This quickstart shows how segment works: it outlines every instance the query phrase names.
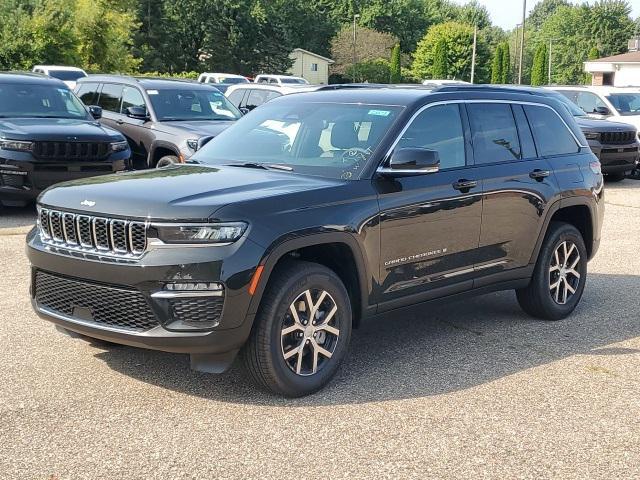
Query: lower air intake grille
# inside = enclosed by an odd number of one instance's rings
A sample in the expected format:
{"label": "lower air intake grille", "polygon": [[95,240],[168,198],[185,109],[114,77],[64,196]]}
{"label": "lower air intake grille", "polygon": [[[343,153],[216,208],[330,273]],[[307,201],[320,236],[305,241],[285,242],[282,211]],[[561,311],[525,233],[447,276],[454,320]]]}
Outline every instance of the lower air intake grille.
{"label": "lower air intake grille", "polygon": [[110,286],[49,274],[38,270],[35,277],[35,299],[38,306],[69,317],[91,322],[101,325],[138,332],[149,330],[158,325],[157,319],[143,296],[139,291],[116,286]]}
{"label": "lower air intake grille", "polygon": [[170,302],[171,313],[174,320],[179,320],[189,325],[212,327],[217,325],[221,318],[224,301],[224,297],[210,297],[202,298],[192,297],[194,298],[172,299]]}

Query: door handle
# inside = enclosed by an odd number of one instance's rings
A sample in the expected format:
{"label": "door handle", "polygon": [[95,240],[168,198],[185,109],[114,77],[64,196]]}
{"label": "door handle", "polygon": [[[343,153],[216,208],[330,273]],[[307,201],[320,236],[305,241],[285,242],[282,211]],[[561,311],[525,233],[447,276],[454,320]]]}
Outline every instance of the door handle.
{"label": "door handle", "polygon": [[125,122],[121,119],[117,119],[116,122],[119,125],[121,125]]}
{"label": "door handle", "polygon": [[549,177],[551,171],[547,170],[535,169],[529,173],[530,178],[534,179],[540,182],[544,180],[544,178]]}
{"label": "door handle", "polygon": [[478,185],[478,181],[472,180],[461,179],[451,185],[453,186],[452,187],[457,190],[461,191],[464,193],[468,192],[470,189],[474,188]]}

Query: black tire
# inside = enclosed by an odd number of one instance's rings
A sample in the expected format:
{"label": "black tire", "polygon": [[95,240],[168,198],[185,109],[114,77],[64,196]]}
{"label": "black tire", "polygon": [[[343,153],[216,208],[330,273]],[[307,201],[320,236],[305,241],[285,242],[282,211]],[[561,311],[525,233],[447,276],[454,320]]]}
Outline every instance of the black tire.
{"label": "black tire", "polygon": [[177,156],[173,155],[168,155],[160,158],[157,163],[155,168],[160,168],[179,163],[179,159]]}
{"label": "black tire", "polygon": [[627,174],[623,173],[617,173],[615,174],[607,174],[605,177],[606,180],[610,182],[619,182],[625,179]]}
{"label": "black tire", "polygon": [[[515,291],[518,301],[522,309],[531,316],[546,320],[560,320],[571,314],[579,302],[583,293],[586,281],[587,269],[587,252],[582,235],[574,226],[561,222],[551,222],[543,244],[541,248],[530,284],[526,287]],[[579,262],[574,269],[579,275],[579,279],[576,279],[575,275],[567,273],[565,281],[558,280],[564,268],[551,272],[556,262],[555,254],[556,250],[562,247],[563,242],[567,242],[566,245],[574,245],[579,255]],[[560,300],[562,300],[562,290],[566,296],[565,303],[559,303],[554,297],[551,288],[557,280],[559,284],[558,289],[553,291],[560,294]],[[575,252],[568,261],[564,261],[567,265],[575,260]],[[566,289],[567,283],[576,292],[572,293]]]}
{"label": "black tire", "polygon": [[[331,270],[319,264],[300,261],[290,261],[278,268],[271,277],[261,302],[251,335],[243,349],[243,360],[248,371],[257,384],[274,393],[290,397],[301,397],[318,391],[334,376],[347,352],[352,328],[352,310],[348,294],[340,278]],[[296,305],[308,304],[305,291],[311,292],[313,304],[325,291],[324,302],[320,303],[313,321],[306,320],[308,325],[303,332],[296,330],[289,334],[284,334],[283,330],[291,329],[295,323],[291,310]],[[307,336],[315,328],[320,328],[327,315],[334,331],[338,330],[339,334],[325,332],[321,342],[314,333],[312,338]],[[333,351],[329,359],[316,352],[316,347]],[[284,356],[302,348],[303,356],[296,354],[286,360]],[[332,317],[327,310],[332,310],[331,301],[338,308]],[[301,322],[305,322],[304,311],[296,313]],[[318,327],[310,327],[311,323],[317,323]],[[313,358],[317,356],[317,363],[313,364]],[[292,345],[284,345],[291,340]],[[302,369],[303,364],[308,371]]]}

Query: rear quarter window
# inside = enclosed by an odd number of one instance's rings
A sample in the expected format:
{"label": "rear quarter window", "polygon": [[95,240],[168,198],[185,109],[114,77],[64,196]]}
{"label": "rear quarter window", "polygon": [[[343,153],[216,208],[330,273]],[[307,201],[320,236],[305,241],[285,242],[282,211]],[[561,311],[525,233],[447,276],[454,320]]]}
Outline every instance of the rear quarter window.
{"label": "rear quarter window", "polygon": [[551,108],[539,106],[525,105],[524,109],[532,131],[539,156],[551,156],[573,154],[578,152],[580,147],[566,125],[555,111]]}

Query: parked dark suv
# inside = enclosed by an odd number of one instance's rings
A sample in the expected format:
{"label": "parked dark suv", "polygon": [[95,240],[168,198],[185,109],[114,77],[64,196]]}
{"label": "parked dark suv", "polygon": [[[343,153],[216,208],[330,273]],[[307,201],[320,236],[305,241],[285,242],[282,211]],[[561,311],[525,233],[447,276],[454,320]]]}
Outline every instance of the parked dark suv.
{"label": "parked dark suv", "polygon": [[23,206],[35,199],[42,189],[61,181],[116,172],[125,169],[130,156],[130,150],[123,136],[114,130],[99,125],[95,119],[100,117],[100,109],[93,109],[91,113],[74,95],[62,81],[35,74],[0,73],[0,204],[8,206]]}
{"label": "parked dark suv", "polygon": [[183,162],[208,141],[230,125],[242,115],[237,108],[229,102],[219,90],[212,86],[188,81],[104,75],[93,75],[79,80],[75,92],[86,105],[98,105],[104,110],[101,122],[121,132],[128,140],[132,150],[135,168],[163,167],[169,164]]}
{"label": "parked dark suv", "polygon": [[191,354],[192,368],[203,371],[223,371],[241,349],[247,367],[257,382],[282,395],[299,396],[318,390],[334,375],[348,348],[351,330],[372,316],[435,299],[455,300],[496,290],[515,289],[522,309],[536,317],[554,321],[568,316],[578,304],[586,282],[587,262],[598,250],[604,205],[601,167],[569,112],[554,99],[506,90],[488,92],[470,87],[467,91],[445,92],[395,88],[341,89],[285,96],[268,102],[215,138],[183,165],[115,176],[109,182],[78,181],[47,190],[40,199],[38,225],[28,236],[28,254],[32,267],[32,296],[35,312],[69,331],[126,345]]}

